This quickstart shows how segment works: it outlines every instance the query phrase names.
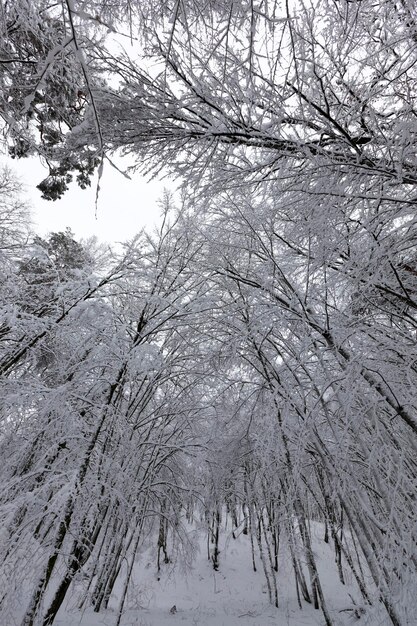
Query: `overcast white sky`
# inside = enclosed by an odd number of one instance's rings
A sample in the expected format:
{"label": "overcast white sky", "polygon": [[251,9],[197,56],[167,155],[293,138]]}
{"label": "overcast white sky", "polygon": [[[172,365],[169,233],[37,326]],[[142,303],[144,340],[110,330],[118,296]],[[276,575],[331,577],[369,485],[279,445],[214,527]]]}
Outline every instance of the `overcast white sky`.
{"label": "overcast white sky", "polygon": [[[105,162],[103,175],[100,184],[100,193],[97,214],[95,208],[96,178],[89,189],[82,191],[74,182],[62,199],[54,202],[43,200],[36,185],[48,175],[48,171],[37,158],[14,160],[1,156],[0,161],[1,165],[7,164],[19,177],[24,184],[26,195],[31,205],[34,228],[40,235],[63,230],[69,226],[78,239],[95,235],[100,241],[117,242],[129,239],[145,226],[150,226],[158,220],[160,212],[157,201],[161,197],[164,187],[163,183],[153,181],[148,183],[138,174],[132,174],[132,180],[127,179],[113,168],[109,163]],[[127,167],[128,163],[119,158],[116,165],[122,169]]]}

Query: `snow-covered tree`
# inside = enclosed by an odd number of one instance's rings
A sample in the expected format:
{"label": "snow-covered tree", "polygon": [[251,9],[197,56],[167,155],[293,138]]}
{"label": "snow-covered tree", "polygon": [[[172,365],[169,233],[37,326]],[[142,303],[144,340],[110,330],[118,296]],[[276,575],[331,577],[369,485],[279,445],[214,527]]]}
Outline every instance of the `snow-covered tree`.
{"label": "snow-covered tree", "polygon": [[[323,524],[325,542],[332,541],[341,582],[350,569],[365,603],[382,602],[393,626],[403,626],[413,613],[412,582],[416,576],[415,492],[416,488],[416,201],[416,8],[408,0],[286,2],[118,0],[67,0],[55,3],[2,2],[1,110],[10,153],[16,158],[38,153],[49,163],[50,175],[39,187],[47,199],[60,197],[75,174],[82,187],[116,150],[129,155],[132,163],[147,173],[172,172],[183,185],[181,211],[173,210],[167,197],[161,231],[140,236],[102,273],[69,232],[26,244],[15,219],[5,231],[9,277],[1,280],[2,447],[7,461],[1,469],[4,567],[15,571],[23,549],[32,563],[32,592],[23,623],[51,625],[71,584],[83,573],[88,581],[80,604],[104,608],[117,581],[121,582],[120,621],[134,562],[147,531],[155,526],[159,550],[168,552],[167,534],[181,532],[181,509],[190,517],[198,506],[212,545],[209,555],[217,569],[222,561],[217,547],[222,515],[228,511],[235,536],[240,528],[251,537],[253,568],[257,550],[272,602],[278,603],[279,545],[288,545],[298,598],[322,609],[326,625],[332,624],[312,545],[311,521]],[[14,594],[10,585],[2,601],[7,608]],[[183,477],[192,470],[191,487]]]}

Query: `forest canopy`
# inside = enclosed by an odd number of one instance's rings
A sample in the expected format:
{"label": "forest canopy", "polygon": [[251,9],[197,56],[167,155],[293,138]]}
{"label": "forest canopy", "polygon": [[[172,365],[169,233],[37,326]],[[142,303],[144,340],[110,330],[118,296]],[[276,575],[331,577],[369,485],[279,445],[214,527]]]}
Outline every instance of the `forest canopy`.
{"label": "forest canopy", "polygon": [[271,602],[279,606],[278,562],[284,545],[291,563],[299,604],[310,603],[321,610],[325,626],[339,625],[319,576],[311,534],[311,522],[322,524],[324,541],[332,544],[341,584],[349,571],[362,604],[351,614],[372,623],[406,626],[415,620],[417,443],[417,250],[416,246],[417,166],[417,10],[412,0],[270,0],[83,0],[3,0],[0,16],[0,109],[5,143],[12,158],[40,157],[49,167],[49,176],[38,185],[44,199],[59,199],[74,179],[83,188],[105,173],[116,153],[150,176],[169,173],[181,184],[182,193],[175,201],[168,193],[161,199],[162,223],[156,232],[139,234],[115,255],[76,241],[70,231],[35,237],[30,235],[17,183],[7,171],[0,178],[0,423],[0,497],[1,609],[6,617],[16,612],[16,588],[28,590],[20,626],[52,626],[69,590],[78,589],[78,607],[104,611],[115,588],[122,589],[115,624],[119,625],[145,535],[156,532],[159,562],[176,544],[188,549],[186,523],[203,519],[214,546],[211,556],[215,570],[221,562],[217,543],[223,516],[230,518],[234,534],[243,529],[260,552]]}
{"label": "forest canopy", "polygon": [[[167,167],[183,177],[213,185],[250,184],[295,176],[307,181],[316,178],[318,167],[337,179],[344,192],[371,193],[378,179],[381,193],[412,190],[415,183],[415,65],[416,27],[414,3],[407,0],[340,2],[336,0],[301,2],[177,1],[94,0],[58,2],[16,0],[2,3],[1,113],[5,122],[10,154],[20,158],[37,152],[50,165],[50,175],[40,186],[45,197],[60,197],[74,173],[80,186],[88,185],[93,171],[116,149],[131,155],[139,167],[148,173]],[[334,187],[332,178],[325,189]]]}

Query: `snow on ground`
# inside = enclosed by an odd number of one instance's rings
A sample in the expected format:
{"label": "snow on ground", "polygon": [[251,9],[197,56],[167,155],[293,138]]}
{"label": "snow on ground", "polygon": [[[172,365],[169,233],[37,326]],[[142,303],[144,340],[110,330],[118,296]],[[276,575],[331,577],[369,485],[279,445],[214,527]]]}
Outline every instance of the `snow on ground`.
{"label": "snow on ground", "polygon": [[[235,541],[226,531],[222,539],[219,571],[215,572],[207,556],[206,538],[202,531],[197,537],[198,551],[192,565],[163,565],[161,573],[157,574],[155,548],[145,551],[135,569],[134,580],[120,626],[320,626],[325,624],[322,613],[303,601],[303,610],[298,607],[291,564],[285,554],[281,555],[278,583],[280,605],[278,609],[269,603],[267,589],[261,563],[257,557],[258,572],[252,570],[249,538],[241,534]],[[347,585],[343,586],[339,580],[331,547],[322,542],[322,529],[317,525],[316,532],[315,553],[330,614],[335,626],[385,626],[388,622],[382,609],[376,607],[357,620],[353,614],[354,603],[362,604],[352,577],[346,570]],[[82,614],[72,608],[77,599],[68,599],[65,610],[59,613],[55,626],[114,626],[117,614],[117,598],[113,598],[111,608],[97,615],[87,610]],[[190,529],[190,534],[194,540],[197,532]],[[170,612],[175,604],[176,612]]]}

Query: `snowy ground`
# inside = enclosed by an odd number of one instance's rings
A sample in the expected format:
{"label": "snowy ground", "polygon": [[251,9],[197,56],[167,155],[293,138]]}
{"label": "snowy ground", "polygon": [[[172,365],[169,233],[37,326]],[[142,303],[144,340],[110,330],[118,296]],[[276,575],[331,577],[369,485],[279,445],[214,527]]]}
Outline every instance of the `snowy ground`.
{"label": "snowy ground", "polygon": [[[258,569],[256,573],[252,570],[249,539],[242,535],[235,541],[225,532],[221,549],[219,572],[215,572],[207,556],[206,540],[202,534],[196,538],[196,531],[189,531],[199,549],[192,566],[164,565],[162,572],[158,575],[156,569],[155,549],[146,551],[135,570],[133,590],[129,594],[127,605],[120,626],[318,626],[325,623],[321,612],[304,603],[302,611],[298,607],[290,564],[283,554],[281,558],[278,582],[280,605],[278,609],[269,604],[267,590],[261,564],[258,559]],[[353,614],[353,600],[360,605],[361,601],[351,578],[347,572],[347,585],[343,586],[339,581],[331,548],[324,543],[316,541],[315,552],[330,614],[335,626],[350,626],[355,623],[361,626],[385,626],[388,622],[383,611],[376,607],[357,620]],[[74,610],[75,598],[69,598],[64,611],[60,613],[55,623],[59,626],[114,626],[116,618],[117,598],[113,598],[113,608],[97,615],[88,611],[82,614]],[[170,612],[174,604],[177,612]]]}

